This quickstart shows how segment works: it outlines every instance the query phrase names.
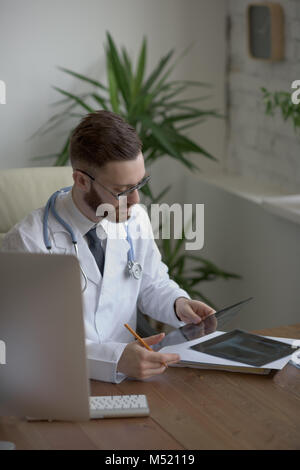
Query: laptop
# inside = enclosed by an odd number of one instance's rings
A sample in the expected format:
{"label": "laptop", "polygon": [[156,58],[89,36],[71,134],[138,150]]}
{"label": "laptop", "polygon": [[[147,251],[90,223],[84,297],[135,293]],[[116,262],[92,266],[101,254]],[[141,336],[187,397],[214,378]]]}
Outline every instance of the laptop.
{"label": "laptop", "polygon": [[79,262],[74,255],[56,255],[25,253],[0,253],[0,339],[5,345],[5,364],[0,364],[0,416],[29,416],[50,420],[69,420],[84,421],[90,418],[89,398],[90,394],[86,354]]}
{"label": "laptop", "polygon": [[90,397],[88,374],[88,361],[86,353],[83,314],[83,304],[79,263],[75,255],[56,255],[29,253],[0,253],[0,334],[1,352],[5,351],[5,362],[0,356],[0,416],[15,416],[32,420],[41,420],[86,421],[92,418],[139,417],[148,416],[150,412],[146,395],[119,395]]}

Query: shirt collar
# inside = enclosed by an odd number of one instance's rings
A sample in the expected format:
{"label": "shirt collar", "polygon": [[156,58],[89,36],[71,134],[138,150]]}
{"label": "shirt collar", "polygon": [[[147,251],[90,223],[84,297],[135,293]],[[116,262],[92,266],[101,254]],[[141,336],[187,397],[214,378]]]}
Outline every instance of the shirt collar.
{"label": "shirt collar", "polygon": [[91,229],[96,226],[101,225],[104,230],[105,230],[106,221],[103,218],[100,222],[96,223],[92,221],[83,214],[77,207],[73,200],[72,193],[72,189],[66,193],[65,197],[63,197],[61,202],[64,206],[65,210],[69,217],[70,221],[76,228],[80,233],[83,236]]}
{"label": "shirt collar", "polygon": [[[98,223],[96,223],[87,218],[77,207],[74,202],[72,196],[72,190],[64,193],[57,198],[58,209],[57,207],[58,212],[62,211],[65,217],[70,224],[75,229],[83,236],[91,229],[96,226],[100,226],[102,230],[101,231],[104,238],[126,238],[126,230],[125,226],[128,222],[117,224],[110,221],[106,218],[101,219]],[[135,207],[133,207],[132,214],[129,220],[133,220],[136,216],[135,211]]]}

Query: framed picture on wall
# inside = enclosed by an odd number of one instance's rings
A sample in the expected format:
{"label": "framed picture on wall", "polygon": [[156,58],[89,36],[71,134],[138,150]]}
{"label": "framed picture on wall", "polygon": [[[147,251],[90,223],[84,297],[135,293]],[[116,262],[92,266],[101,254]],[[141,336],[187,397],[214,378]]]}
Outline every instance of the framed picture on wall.
{"label": "framed picture on wall", "polygon": [[250,3],[247,8],[248,40],[248,51],[251,58],[266,61],[281,61],[284,57],[284,16],[283,9],[280,4],[268,2],[262,2],[260,3]]}

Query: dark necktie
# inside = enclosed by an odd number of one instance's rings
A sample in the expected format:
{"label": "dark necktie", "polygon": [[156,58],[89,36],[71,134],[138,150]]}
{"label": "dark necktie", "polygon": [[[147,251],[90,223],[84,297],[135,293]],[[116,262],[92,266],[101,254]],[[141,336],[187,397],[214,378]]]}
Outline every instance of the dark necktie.
{"label": "dark necktie", "polygon": [[89,248],[93,255],[95,259],[102,276],[103,276],[105,257],[104,249],[103,248],[101,244],[101,242],[96,232],[97,227],[94,227],[86,233],[86,235],[88,242]]}

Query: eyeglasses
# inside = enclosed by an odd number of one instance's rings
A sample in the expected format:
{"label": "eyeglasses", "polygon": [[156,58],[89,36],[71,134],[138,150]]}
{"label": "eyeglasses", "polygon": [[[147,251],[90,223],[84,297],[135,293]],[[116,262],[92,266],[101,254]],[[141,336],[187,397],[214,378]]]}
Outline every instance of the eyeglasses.
{"label": "eyeglasses", "polygon": [[101,186],[107,191],[115,198],[116,198],[118,201],[121,196],[125,196],[129,194],[135,190],[139,190],[142,187],[148,183],[151,178],[151,175],[146,175],[140,182],[126,190],[122,192],[116,194],[111,191],[101,183],[98,181],[92,176],[85,171],[81,170],[82,169],[75,168],[75,170],[80,172],[86,175]]}

